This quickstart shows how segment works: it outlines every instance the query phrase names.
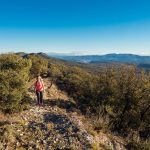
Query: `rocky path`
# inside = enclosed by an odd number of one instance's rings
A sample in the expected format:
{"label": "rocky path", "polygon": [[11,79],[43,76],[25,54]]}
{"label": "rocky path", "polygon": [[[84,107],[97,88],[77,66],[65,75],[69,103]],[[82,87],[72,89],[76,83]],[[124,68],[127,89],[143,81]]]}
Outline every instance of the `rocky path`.
{"label": "rocky path", "polygon": [[[12,116],[8,116],[10,117],[6,119],[10,121],[9,122],[7,126],[11,125],[9,130],[7,134],[10,136],[10,141],[4,141],[6,145],[0,148],[5,149],[11,150],[12,149],[21,150],[26,149],[30,150],[31,149],[42,150],[65,149],[91,149],[92,136],[85,131],[81,119],[85,118],[80,113],[76,107],[75,102],[71,99],[64,93],[58,90],[54,84],[50,89],[50,84],[49,80],[45,80],[46,88],[46,92],[44,96],[44,107],[36,106],[36,102],[34,102],[32,107],[30,110],[24,111],[18,115],[17,113]],[[33,99],[36,99],[32,91],[30,94]],[[9,133],[14,131],[16,133]]]}
{"label": "rocky path", "polygon": [[[0,143],[0,149],[11,150],[56,150],[62,149],[67,150],[83,150],[98,149],[93,147],[95,139],[98,139],[98,143],[101,139],[97,137],[96,138],[87,130],[90,126],[85,118],[80,112],[77,108],[76,103],[64,93],[58,89],[54,84],[50,89],[50,80],[44,80],[46,87],[46,91],[44,95],[44,107],[40,107],[36,106],[36,102],[34,101],[32,106],[30,110],[26,110],[19,114],[14,114],[8,117],[4,124],[4,130],[7,132],[3,138],[3,143]],[[113,142],[107,143],[108,139],[103,142],[108,144],[113,150]],[[33,93],[31,88],[30,96],[35,100],[35,96]],[[118,150],[124,149],[119,146]],[[34,83],[31,82],[29,86],[30,86]],[[101,149],[106,149],[105,147]],[[103,136],[105,139],[104,135]]]}

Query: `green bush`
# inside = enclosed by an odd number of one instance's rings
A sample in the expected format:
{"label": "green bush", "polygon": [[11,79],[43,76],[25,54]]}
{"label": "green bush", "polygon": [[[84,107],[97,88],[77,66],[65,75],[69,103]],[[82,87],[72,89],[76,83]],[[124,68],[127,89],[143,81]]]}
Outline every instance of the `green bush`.
{"label": "green bush", "polygon": [[62,67],[62,65],[57,65],[53,63],[49,63],[48,66],[48,77],[52,78],[51,79],[51,86],[58,81],[56,80],[62,76],[63,65]]}
{"label": "green bush", "polygon": [[6,112],[13,112],[18,110],[23,109],[24,105],[24,98],[27,97],[27,85],[29,78],[29,73],[31,66],[31,61],[23,58],[14,54],[7,54],[3,55],[0,55],[0,96],[0,110]]}
{"label": "green bush", "polygon": [[39,76],[37,75],[42,75],[47,74],[48,68],[48,61],[45,59],[37,55],[29,55],[29,57],[28,57],[31,61],[32,62],[32,66],[30,71],[31,75],[31,77],[34,77],[32,78]]}

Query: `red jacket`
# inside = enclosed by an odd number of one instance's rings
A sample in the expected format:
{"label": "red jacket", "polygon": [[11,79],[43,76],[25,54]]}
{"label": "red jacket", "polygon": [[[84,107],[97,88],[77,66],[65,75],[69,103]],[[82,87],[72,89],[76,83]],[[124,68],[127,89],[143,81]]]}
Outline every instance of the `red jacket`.
{"label": "red jacket", "polygon": [[44,90],[44,86],[42,81],[36,81],[35,86],[35,90],[38,91],[43,91]]}

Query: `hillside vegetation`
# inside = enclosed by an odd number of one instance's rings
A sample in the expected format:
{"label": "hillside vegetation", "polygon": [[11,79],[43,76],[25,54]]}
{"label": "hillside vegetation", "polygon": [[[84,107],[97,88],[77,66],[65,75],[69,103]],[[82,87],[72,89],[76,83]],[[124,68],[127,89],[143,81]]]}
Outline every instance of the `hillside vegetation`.
{"label": "hillside vegetation", "polygon": [[0,55],[0,110],[4,112],[13,112],[17,110],[21,110],[29,103],[30,99],[27,94],[27,84],[29,79],[30,73],[31,64],[31,60],[27,59],[23,59],[22,57],[15,55],[11,54],[7,55],[8,54],[2,54],[4,55]]}
{"label": "hillside vegetation", "polygon": [[[133,149],[146,150],[150,149],[150,73],[139,69],[132,65],[121,65],[117,67],[104,67],[93,74],[85,69],[75,66],[71,66],[56,60],[49,58],[42,57],[38,55],[34,54],[23,57],[19,55],[11,54],[0,55],[0,71],[0,110],[4,113],[18,113],[19,111],[26,110],[32,107],[33,98],[29,92],[32,92],[32,88],[28,89],[29,83],[36,75],[41,74],[45,78],[49,80],[49,88],[53,87],[56,84],[59,89],[67,93],[70,99],[73,99],[76,106],[75,108],[81,113],[90,124],[89,129],[92,134],[97,135],[103,131],[106,134],[110,134],[113,136],[117,136],[124,139],[126,149]],[[98,140],[98,144],[93,145],[93,149],[100,149],[100,144]],[[108,149],[104,145],[102,149]]]}

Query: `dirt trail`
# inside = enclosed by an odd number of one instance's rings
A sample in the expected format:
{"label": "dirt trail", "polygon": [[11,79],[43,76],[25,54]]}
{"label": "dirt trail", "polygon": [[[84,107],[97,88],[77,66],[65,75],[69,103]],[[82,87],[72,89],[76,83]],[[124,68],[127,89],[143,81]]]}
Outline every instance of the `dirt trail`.
{"label": "dirt trail", "polygon": [[[11,128],[8,134],[6,140],[10,135],[10,141],[4,140],[5,144],[0,143],[0,149],[15,150],[51,150],[55,149],[76,150],[88,150],[97,148],[97,144],[94,144],[95,142],[98,143],[102,141],[103,145],[101,149],[111,149],[122,150],[124,149],[122,145],[118,145],[114,141],[110,141],[110,140],[105,134],[101,134],[101,136],[96,136],[90,132],[90,125],[85,117],[81,113],[78,109],[73,99],[67,96],[67,94],[59,90],[55,84],[50,88],[51,82],[47,79],[43,79],[46,87],[46,91],[44,95],[44,107],[40,107],[36,106],[36,101],[33,102],[33,105],[30,110],[27,110],[15,115],[8,117],[10,123],[11,121]],[[35,99],[35,96],[33,92],[32,87],[34,80],[29,84],[30,90],[30,94],[33,99]]]}

